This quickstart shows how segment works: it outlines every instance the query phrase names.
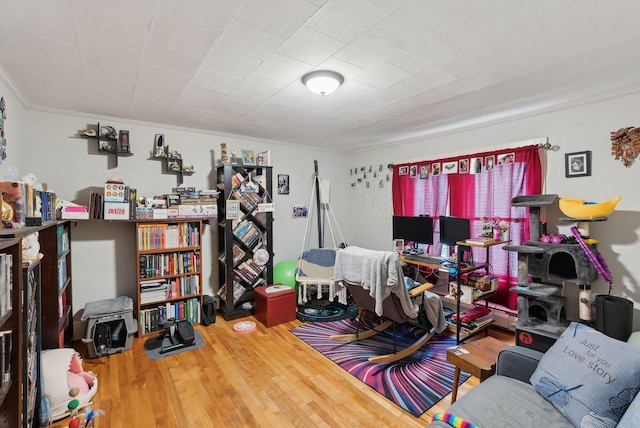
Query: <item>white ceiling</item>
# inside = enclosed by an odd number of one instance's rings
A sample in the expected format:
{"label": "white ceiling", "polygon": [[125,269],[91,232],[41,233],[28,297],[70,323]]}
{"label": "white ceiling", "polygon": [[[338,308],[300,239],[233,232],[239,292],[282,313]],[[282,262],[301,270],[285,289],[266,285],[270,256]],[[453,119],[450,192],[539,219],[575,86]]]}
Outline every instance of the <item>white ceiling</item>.
{"label": "white ceiling", "polygon": [[[29,108],[79,113],[200,129],[348,151],[440,133],[452,129],[560,107],[640,87],[640,2],[631,0],[134,0],[0,0],[0,71]],[[299,80],[305,72],[327,68],[344,74],[345,82],[334,94],[323,97],[310,93]]]}

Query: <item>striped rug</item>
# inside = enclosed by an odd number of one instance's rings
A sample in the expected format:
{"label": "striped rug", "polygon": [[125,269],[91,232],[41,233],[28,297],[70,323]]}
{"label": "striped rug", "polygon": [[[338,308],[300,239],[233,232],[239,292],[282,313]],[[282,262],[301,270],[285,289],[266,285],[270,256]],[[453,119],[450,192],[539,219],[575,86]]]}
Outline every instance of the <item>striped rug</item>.
{"label": "striped rug", "polygon": [[[446,349],[455,345],[455,339],[437,334],[424,346],[407,358],[389,364],[375,364],[368,361],[369,357],[393,352],[393,328],[390,327],[385,331],[365,340],[350,342],[339,342],[330,340],[329,335],[352,333],[356,330],[357,321],[349,319],[337,321],[311,323],[291,330],[292,333],[345,370],[414,416],[418,417],[452,391],[454,366],[446,360]],[[407,324],[396,327],[396,349],[399,350],[411,344],[424,334],[424,330]],[[470,376],[462,371],[460,378],[460,384]]]}

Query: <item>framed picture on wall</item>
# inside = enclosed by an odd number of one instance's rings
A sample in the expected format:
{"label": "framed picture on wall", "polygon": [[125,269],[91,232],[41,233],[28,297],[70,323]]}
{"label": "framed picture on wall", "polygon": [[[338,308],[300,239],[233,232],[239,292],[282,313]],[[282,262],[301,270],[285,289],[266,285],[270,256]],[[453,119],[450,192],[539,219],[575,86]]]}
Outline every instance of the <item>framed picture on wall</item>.
{"label": "framed picture on wall", "polygon": [[565,154],[565,175],[567,178],[585,176],[591,176],[591,151],[584,151],[580,152],[569,153]]}

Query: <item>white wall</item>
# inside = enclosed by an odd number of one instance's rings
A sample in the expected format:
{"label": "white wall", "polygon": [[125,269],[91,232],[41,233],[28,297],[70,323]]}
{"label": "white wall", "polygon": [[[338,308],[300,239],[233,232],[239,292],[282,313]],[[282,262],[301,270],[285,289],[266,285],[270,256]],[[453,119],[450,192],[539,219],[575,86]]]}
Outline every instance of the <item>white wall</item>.
{"label": "white wall", "polygon": [[[637,115],[640,93],[621,97],[514,121],[366,152],[353,157],[351,162],[360,165],[373,165],[410,160],[436,158],[452,152],[476,152],[488,147],[499,146],[540,137],[548,137],[550,143],[560,145],[560,151],[547,151],[546,193],[600,202],[621,194],[623,198],[606,222],[591,223],[591,236],[599,240],[598,247],[614,277],[613,294],[633,300],[636,306],[634,325],[636,330],[640,328],[640,315],[637,309],[640,302],[640,272],[636,265],[640,251],[640,202],[638,187],[640,180],[640,161],[628,169],[611,155],[610,132],[629,126],[640,126],[640,120]],[[374,209],[369,201],[376,198],[377,188],[366,189],[361,186],[354,191],[359,197],[349,198],[351,210],[354,214],[347,228],[356,240],[350,243],[371,248],[389,249],[391,245],[391,207],[387,205],[382,209]],[[592,151],[592,176],[565,178],[565,153],[584,151]],[[566,233],[573,223],[557,221],[562,215],[558,208],[547,210],[546,214],[551,230]],[[593,293],[607,293],[608,286],[599,278],[593,286]],[[382,192],[390,198],[390,185]]]}
{"label": "white wall", "polygon": [[[297,258],[301,252],[306,220],[292,218],[291,208],[293,204],[304,205],[309,203],[314,174],[314,160],[318,160],[321,177],[334,181],[334,177],[346,168],[346,158],[335,153],[272,142],[267,142],[137,124],[103,120],[99,123],[130,131],[132,156],[119,158],[117,168],[112,155],[97,153],[97,141],[78,138],[78,133],[89,125],[97,124],[98,119],[32,111],[29,116],[28,172],[32,172],[61,198],[87,205],[90,190],[101,190],[107,178],[120,178],[138,190],[138,195],[152,196],[168,193],[178,184],[176,174],[163,174],[162,161],[148,159],[156,133],[164,134],[170,149],[180,151],[185,165],[194,164],[196,173],[185,177],[183,185],[204,189],[216,188],[216,167],[221,143],[226,142],[229,150],[252,149],[256,152],[270,149],[274,178],[273,200],[276,206],[274,229],[274,262]],[[82,309],[87,302],[123,295],[136,296],[135,276],[136,272],[134,224],[126,222],[81,222],[72,230],[73,302],[75,311]],[[214,222],[205,228],[203,263],[204,292],[209,295],[218,288],[217,273],[217,226]],[[290,195],[278,195],[276,186],[277,174],[290,174]],[[331,200],[338,207],[345,206],[345,193],[337,186],[332,186]],[[346,222],[346,211],[342,212],[342,221]],[[312,246],[318,240],[312,235]]]}
{"label": "white wall", "polygon": [[6,113],[7,117],[4,122],[5,132],[7,157],[0,165],[0,179],[4,179],[7,169],[12,166],[17,168],[20,177],[25,174],[27,163],[28,122],[29,112],[15,96],[11,89],[0,79],[0,97],[4,97],[6,105]]}

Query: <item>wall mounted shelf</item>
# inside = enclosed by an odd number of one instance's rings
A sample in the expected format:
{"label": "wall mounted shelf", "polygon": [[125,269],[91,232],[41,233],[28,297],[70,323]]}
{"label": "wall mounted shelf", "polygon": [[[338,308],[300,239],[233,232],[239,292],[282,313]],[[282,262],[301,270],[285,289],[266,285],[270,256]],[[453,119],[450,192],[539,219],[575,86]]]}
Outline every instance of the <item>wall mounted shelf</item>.
{"label": "wall mounted shelf", "polygon": [[112,155],[115,160],[115,166],[118,167],[118,157],[128,157],[133,155],[130,150],[128,131],[126,137],[126,141],[119,141],[118,137],[104,136],[100,135],[100,131],[101,127],[99,122],[98,124],[89,126],[88,129],[96,130],[96,136],[90,136],[81,134],[75,137],[90,140],[96,140],[98,143],[98,153],[103,154]]}
{"label": "wall mounted shelf", "polygon": [[183,177],[193,175],[195,172],[192,166],[184,166],[182,157],[172,156],[167,145],[164,152],[169,154],[163,155],[156,155],[155,153],[151,153],[150,160],[159,160],[163,161],[164,167],[163,173],[168,174],[176,174],[178,183],[176,184],[179,186],[183,184]]}

